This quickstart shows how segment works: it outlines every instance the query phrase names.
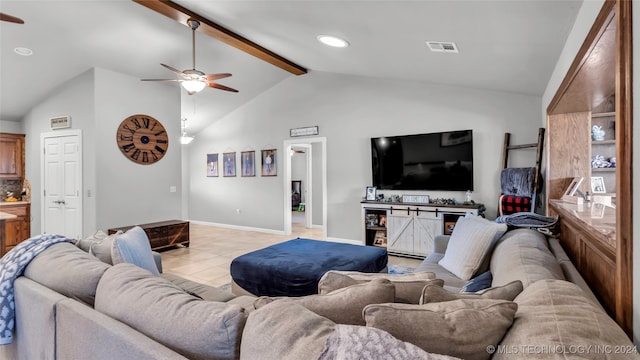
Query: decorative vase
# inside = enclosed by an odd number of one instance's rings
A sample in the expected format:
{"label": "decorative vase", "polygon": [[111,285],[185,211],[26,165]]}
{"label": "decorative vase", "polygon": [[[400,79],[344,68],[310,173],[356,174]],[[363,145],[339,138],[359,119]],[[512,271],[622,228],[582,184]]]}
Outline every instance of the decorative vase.
{"label": "decorative vase", "polygon": [[593,125],[592,130],[592,140],[595,141],[603,141],[605,136],[605,132],[606,131],[602,130],[602,127],[598,125]]}

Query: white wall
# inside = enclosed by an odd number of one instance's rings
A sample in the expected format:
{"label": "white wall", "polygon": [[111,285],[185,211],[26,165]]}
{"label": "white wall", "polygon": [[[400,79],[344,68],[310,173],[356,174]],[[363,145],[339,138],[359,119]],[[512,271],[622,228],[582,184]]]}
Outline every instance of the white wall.
{"label": "white wall", "polygon": [[11,133],[22,133],[24,132],[22,124],[22,122],[0,120],[0,132]]}
{"label": "white wall", "polygon": [[[276,230],[282,230],[283,223],[282,204],[281,154],[283,141],[289,138],[289,129],[319,124],[320,136],[327,137],[328,237],[354,240],[360,238],[360,204],[365,188],[371,181],[370,138],[376,136],[409,134],[468,129],[474,130],[475,183],[474,200],[486,203],[488,217],[495,217],[497,200],[499,193],[499,170],[504,132],[512,132],[513,144],[534,142],[539,122],[541,101],[539,97],[401,81],[395,81],[319,72],[312,72],[306,75],[287,79],[198,134],[190,150],[189,166],[191,194],[189,200],[189,213],[192,220]],[[204,173],[206,154],[242,150],[248,147],[258,150],[274,147],[279,149],[278,177],[232,178],[207,178]],[[464,201],[464,192],[427,192],[433,197],[452,197]],[[535,150],[527,165],[533,165]],[[240,215],[234,209],[241,209]]]}
{"label": "white wall", "polygon": [[[111,227],[181,218],[181,150],[178,139],[180,132],[180,96],[178,87],[162,86],[153,87],[141,85],[139,79],[102,69],[92,69],[61,85],[56,92],[33,108],[24,119],[24,130],[26,134],[26,176],[32,183],[32,234],[41,234],[41,201],[42,185],[40,181],[40,133],[51,132],[48,118],[70,114],[72,129],[82,129],[83,145],[83,231],[85,236],[99,229],[105,230]],[[152,165],[138,165],[130,161],[122,155],[116,144],[116,131],[121,121],[130,115],[139,113],[151,114],[164,125],[170,136],[169,151],[162,160]],[[168,193],[171,185],[177,186],[177,193]]]}
{"label": "white wall", "polygon": [[305,202],[306,200],[307,179],[306,176],[307,168],[306,153],[294,153],[291,157],[291,180],[301,180],[301,202]]}
{"label": "white wall", "polygon": [[[180,106],[180,87],[175,86],[142,82],[137,78],[102,69],[96,69],[96,98],[95,117],[96,134],[101,134],[96,139],[96,175],[98,180],[97,201],[97,229],[167,220],[181,219],[182,192],[181,157],[182,147],[179,140],[181,128]],[[159,161],[150,165],[142,165],[135,163],[124,156],[116,144],[116,136],[117,128],[124,119],[135,114],[146,114],[152,116],[164,126],[169,136],[169,145],[165,156]],[[170,192],[170,186],[176,186],[176,192]]]}
{"label": "white wall", "polygon": [[[71,116],[71,129],[81,129],[83,141],[83,187],[95,189],[96,178],[95,171],[92,170],[95,156],[95,152],[92,145],[95,141],[95,135],[94,124],[95,120],[94,71],[90,70],[81,74],[58,87],[54,93],[30,110],[23,120],[23,127],[25,134],[25,176],[30,181],[32,188],[31,215],[31,236],[42,233],[41,212],[42,207],[41,198],[42,193],[41,174],[41,163],[42,159],[40,139],[40,134],[51,132],[49,118],[67,115]],[[96,227],[96,205],[95,198],[87,198],[84,189],[83,204],[83,233],[87,234]]]}

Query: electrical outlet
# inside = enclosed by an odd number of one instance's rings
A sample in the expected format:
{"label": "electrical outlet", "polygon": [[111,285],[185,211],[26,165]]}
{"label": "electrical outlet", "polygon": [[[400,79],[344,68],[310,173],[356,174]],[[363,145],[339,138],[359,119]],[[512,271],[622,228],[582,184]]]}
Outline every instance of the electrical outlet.
{"label": "electrical outlet", "polygon": [[236,209],[235,212],[236,210],[236,214],[239,214],[237,215],[241,214],[241,209]]}
{"label": "electrical outlet", "polygon": [[175,193],[177,190],[176,186],[170,186],[170,191],[171,193]]}

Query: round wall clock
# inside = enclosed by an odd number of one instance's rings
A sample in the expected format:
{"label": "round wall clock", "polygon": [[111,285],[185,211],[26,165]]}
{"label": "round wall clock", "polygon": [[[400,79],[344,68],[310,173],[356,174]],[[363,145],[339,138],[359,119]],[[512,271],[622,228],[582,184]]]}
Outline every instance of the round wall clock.
{"label": "round wall clock", "polygon": [[130,160],[139,164],[149,165],[159,161],[165,154],[168,148],[168,135],[163,125],[158,120],[148,115],[138,114],[130,116],[121,122],[117,131],[117,144],[122,153]]}

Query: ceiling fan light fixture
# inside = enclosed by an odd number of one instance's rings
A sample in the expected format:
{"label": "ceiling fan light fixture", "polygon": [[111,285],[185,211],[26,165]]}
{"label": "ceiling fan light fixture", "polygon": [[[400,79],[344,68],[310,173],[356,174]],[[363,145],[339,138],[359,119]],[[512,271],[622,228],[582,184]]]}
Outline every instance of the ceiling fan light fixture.
{"label": "ceiling fan light fixture", "polygon": [[181,82],[182,87],[187,91],[189,95],[192,95],[201,91],[202,90],[206,87],[206,83],[200,80],[185,80]]}
{"label": "ceiling fan light fixture", "polygon": [[192,142],[194,138],[193,136],[189,136],[184,133],[180,138],[180,143],[183,145],[187,145]]}
{"label": "ceiling fan light fixture", "polygon": [[187,125],[186,124],[187,119],[183,117],[182,122],[182,134],[180,138],[180,142],[182,145],[186,145],[190,143],[194,140],[194,137],[192,136],[187,135],[186,129]]}
{"label": "ceiling fan light fixture", "polygon": [[326,45],[334,47],[343,48],[348,47],[349,43],[345,40],[341,38],[335,36],[329,35],[318,35],[317,38],[320,42]]}

